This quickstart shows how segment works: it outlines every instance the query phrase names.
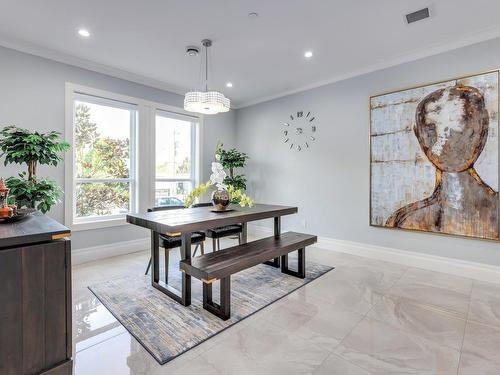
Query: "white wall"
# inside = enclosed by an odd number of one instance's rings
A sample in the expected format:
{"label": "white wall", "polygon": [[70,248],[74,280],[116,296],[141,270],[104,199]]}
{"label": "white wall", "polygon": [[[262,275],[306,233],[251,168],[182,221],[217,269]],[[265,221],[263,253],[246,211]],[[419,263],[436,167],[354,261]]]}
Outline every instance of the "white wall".
{"label": "white wall", "polygon": [[[492,69],[500,67],[500,39],[486,42],[332,84],[239,110],[236,115],[236,138],[239,147],[251,156],[247,173],[249,180],[249,191],[259,202],[278,203],[299,206],[299,214],[284,219],[284,227],[332,238],[360,242],[500,266],[500,243],[369,227],[369,120],[368,99],[370,95],[382,92]],[[285,121],[290,114],[299,110],[312,111],[317,117],[317,140],[309,150],[298,152],[290,150],[283,143],[281,121]]]}
{"label": "white wall", "polygon": [[[175,106],[182,107],[183,96],[97,73],[83,69],[0,47],[0,127],[12,124],[17,126],[44,132],[54,130],[64,133],[64,118],[65,82],[69,82]],[[233,145],[235,141],[234,122],[236,114],[232,111],[226,114],[206,117],[204,122],[203,157],[204,180],[208,179],[215,146],[219,139],[229,146]],[[148,236],[148,232],[129,225],[95,230],[74,232],[72,237],[73,248],[76,249],[136,239]],[[64,165],[54,168],[40,168],[38,173],[42,176],[53,177],[62,187],[64,183]],[[8,177],[24,169],[19,166],[3,167],[3,159],[0,168],[0,176]],[[63,202],[52,209],[49,214],[58,221],[64,222]]]}

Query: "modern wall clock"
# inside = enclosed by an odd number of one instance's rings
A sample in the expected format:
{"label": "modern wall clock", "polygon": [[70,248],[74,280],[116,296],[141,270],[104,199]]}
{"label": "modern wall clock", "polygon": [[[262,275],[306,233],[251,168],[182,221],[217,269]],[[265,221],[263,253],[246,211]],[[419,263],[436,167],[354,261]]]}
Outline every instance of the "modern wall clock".
{"label": "modern wall clock", "polygon": [[306,113],[303,111],[297,111],[297,112],[289,115],[289,120],[282,123],[283,129],[284,143],[288,145],[290,149],[294,149],[298,151],[309,148],[312,142],[316,141],[316,133],[317,129],[314,122],[316,118],[310,111]]}

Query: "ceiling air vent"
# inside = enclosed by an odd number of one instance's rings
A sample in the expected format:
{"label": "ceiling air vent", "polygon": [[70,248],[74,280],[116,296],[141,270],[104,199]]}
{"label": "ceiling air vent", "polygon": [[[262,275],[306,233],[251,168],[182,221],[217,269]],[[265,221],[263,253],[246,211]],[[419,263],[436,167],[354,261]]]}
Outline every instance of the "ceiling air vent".
{"label": "ceiling air vent", "polygon": [[405,16],[406,18],[407,23],[410,24],[429,18],[430,14],[429,12],[429,8],[426,8],[410,13]]}

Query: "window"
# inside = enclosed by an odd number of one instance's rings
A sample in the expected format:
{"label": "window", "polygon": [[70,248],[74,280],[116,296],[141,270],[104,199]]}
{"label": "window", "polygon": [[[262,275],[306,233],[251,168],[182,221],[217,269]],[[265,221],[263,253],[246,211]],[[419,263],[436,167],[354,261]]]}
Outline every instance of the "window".
{"label": "window", "polygon": [[155,206],[182,206],[187,195],[192,189],[196,182],[196,167],[195,148],[193,147],[196,142],[196,138],[197,118],[160,110],[157,109],[155,119]]}
{"label": "window", "polygon": [[74,182],[74,210],[73,215],[75,223],[106,218],[119,217],[135,209],[135,139],[137,119],[137,106],[111,100],[81,94],[75,96],[73,114]]}
{"label": "window", "polygon": [[144,212],[152,206],[182,206],[186,196],[199,181],[201,160],[200,144],[203,116],[195,116],[179,108],[73,84],[66,83],[66,138],[72,145],[71,152],[66,155],[65,166],[65,224],[75,230],[84,230],[125,224],[125,215],[131,212]]}

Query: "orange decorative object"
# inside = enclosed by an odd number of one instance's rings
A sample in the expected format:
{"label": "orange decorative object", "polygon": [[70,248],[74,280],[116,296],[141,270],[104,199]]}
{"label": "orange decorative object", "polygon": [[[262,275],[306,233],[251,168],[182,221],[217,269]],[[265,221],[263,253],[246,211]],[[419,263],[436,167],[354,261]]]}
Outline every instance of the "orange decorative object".
{"label": "orange decorative object", "polygon": [[13,208],[9,207],[8,204],[8,194],[10,189],[8,189],[4,182],[4,180],[0,178],[0,219],[5,218],[9,218],[13,216]]}
{"label": "orange decorative object", "polygon": [[3,207],[5,208],[0,208],[0,219],[2,219],[9,218],[13,216],[13,212],[12,208],[8,207]]}

